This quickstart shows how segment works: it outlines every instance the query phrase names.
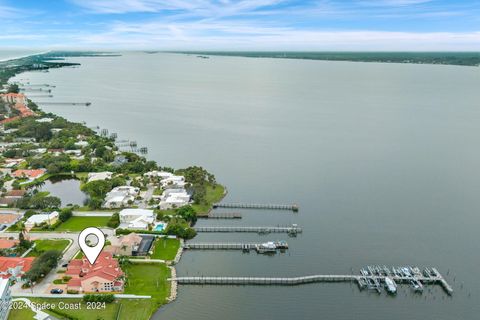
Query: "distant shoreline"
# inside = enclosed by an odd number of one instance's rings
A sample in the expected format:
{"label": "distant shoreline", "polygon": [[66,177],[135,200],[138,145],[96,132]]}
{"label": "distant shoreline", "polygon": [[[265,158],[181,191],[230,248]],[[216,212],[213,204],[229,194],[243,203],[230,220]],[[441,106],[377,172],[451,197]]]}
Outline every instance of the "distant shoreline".
{"label": "distant shoreline", "polygon": [[168,51],[171,53],[175,53],[191,55],[197,55],[197,57],[220,56],[238,57],[261,58],[291,59],[329,61],[369,62],[386,63],[422,64],[439,65],[446,65],[480,67],[480,52],[299,52],[290,51],[286,52],[276,51]]}
{"label": "distant shoreline", "polygon": [[42,52],[37,52],[29,54],[22,55],[20,56],[16,56],[4,58],[0,58],[0,62],[6,62],[20,59],[29,57],[31,56],[42,55],[47,53],[51,51],[44,51]]}

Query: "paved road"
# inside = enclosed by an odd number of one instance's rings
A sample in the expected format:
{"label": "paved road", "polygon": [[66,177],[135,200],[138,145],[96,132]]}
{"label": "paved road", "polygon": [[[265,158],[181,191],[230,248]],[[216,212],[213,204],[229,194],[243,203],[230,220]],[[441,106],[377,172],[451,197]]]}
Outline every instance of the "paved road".
{"label": "paved road", "polygon": [[152,197],[155,189],[155,185],[150,183],[149,185],[148,183],[147,189],[144,194],[142,202],[139,204],[139,208],[140,208],[144,209],[148,207],[148,203]]}

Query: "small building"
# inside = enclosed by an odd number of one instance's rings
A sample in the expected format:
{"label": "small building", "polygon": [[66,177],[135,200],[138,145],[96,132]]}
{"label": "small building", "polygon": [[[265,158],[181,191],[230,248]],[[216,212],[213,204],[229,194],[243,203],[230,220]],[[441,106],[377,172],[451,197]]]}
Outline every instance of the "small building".
{"label": "small building", "polygon": [[104,172],[94,172],[88,173],[88,182],[90,182],[100,180],[104,180],[111,179],[113,174],[114,173],[106,171]]}
{"label": "small building", "polygon": [[25,230],[30,231],[33,227],[38,226],[45,223],[49,225],[53,225],[54,224],[58,221],[59,215],[58,211],[53,211],[53,212],[46,214],[36,214],[29,217],[25,223]]}
{"label": "small building", "polygon": [[0,257],[0,277],[4,279],[10,279],[14,280],[19,281],[24,274],[29,271],[35,258],[33,257],[19,258],[21,257]]}
{"label": "small building", "polygon": [[9,314],[11,306],[12,297],[11,294],[10,286],[10,282],[9,280],[0,278],[0,320],[4,320],[8,319]]}

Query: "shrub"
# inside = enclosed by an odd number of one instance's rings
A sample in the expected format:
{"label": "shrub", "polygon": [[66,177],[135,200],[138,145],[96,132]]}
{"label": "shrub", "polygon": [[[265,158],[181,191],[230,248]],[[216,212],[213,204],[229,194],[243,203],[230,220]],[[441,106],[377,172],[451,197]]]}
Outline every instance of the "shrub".
{"label": "shrub", "polygon": [[69,289],[68,291],[67,289],[67,294],[78,294],[79,292],[80,291],[76,290]]}
{"label": "shrub", "polygon": [[87,294],[83,296],[83,301],[86,302],[101,302],[110,303],[114,302],[115,298],[113,294]]}

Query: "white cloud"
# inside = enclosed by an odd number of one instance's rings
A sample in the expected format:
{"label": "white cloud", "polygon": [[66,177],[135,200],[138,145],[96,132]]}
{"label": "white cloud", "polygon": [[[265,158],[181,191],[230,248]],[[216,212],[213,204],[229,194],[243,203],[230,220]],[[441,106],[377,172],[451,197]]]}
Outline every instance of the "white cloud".
{"label": "white cloud", "polygon": [[134,24],[116,23],[108,32],[91,35],[85,35],[78,38],[81,43],[87,46],[102,46],[109,43],[118,48],[133,49],[164,49],[168,50],[181,49],[224,50],[370,50],[415,50],[419,51],[432,50],[480,50],[480,32],[397,32],[362,30],[339,31],[300,30],[283,27],[266,27],[240,21],[235,23],[231,22],[207,21],[209,22],[175,23],[161,23],[157,22]]}

